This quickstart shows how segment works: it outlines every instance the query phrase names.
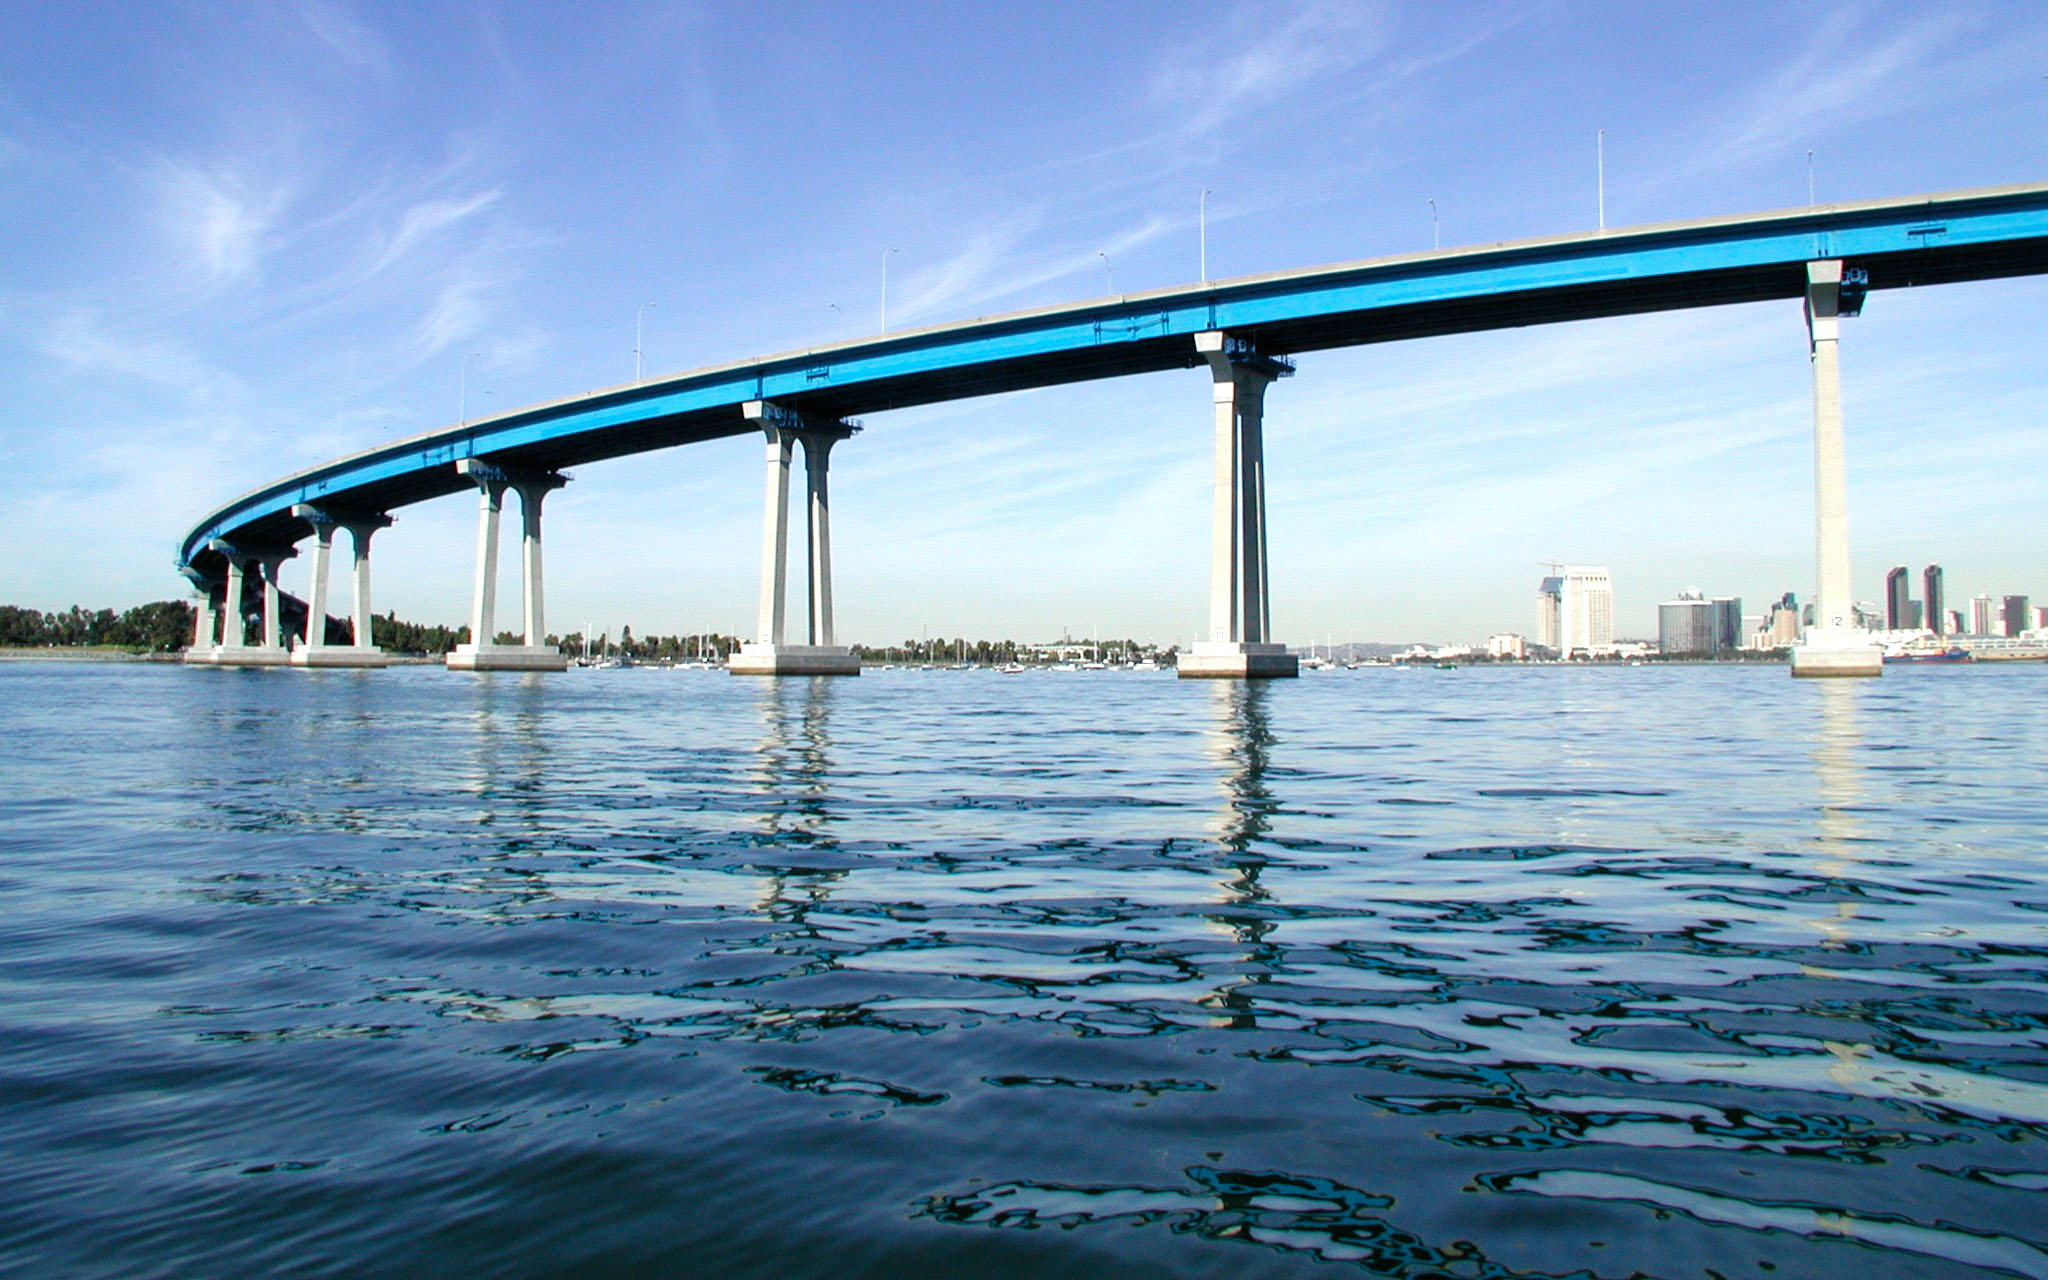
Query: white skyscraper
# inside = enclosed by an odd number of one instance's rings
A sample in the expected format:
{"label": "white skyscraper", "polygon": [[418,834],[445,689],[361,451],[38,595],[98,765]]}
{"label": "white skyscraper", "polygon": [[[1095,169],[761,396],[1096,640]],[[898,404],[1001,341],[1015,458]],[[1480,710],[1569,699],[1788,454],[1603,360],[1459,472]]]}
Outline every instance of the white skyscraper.
{"label": "white skyscraper", "polygon": [[1569,656],[1575,652],[1588,653],[1604,651],[1613,646],[1611,579],[1607,567],[1564,566],[1560,594],[1558,649],[1561,655]]}
{"label": "white skyscraper", "polygon": [[1995,636],[2003,634],[2003,619],[1998,609],[1997,600],[1987,595],[1980,595],[1971,599],[1970,635]]}

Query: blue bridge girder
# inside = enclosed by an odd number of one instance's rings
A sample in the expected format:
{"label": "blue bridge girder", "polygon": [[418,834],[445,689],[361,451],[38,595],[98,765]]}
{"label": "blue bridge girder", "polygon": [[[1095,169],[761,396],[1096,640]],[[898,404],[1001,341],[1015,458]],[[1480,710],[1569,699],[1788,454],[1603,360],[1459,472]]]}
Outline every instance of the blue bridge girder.
{"label": "blue bridge girder", "polygon": [[514,467],[546,470],[754,432],[741,407],[759,399],[830,419],[1029,388],[1198,366],[1194,334],[1225,329],[1271,356],[1456,333],[1804,296],[1807,261],[1839,258],[1872,290],[2048,273],[2048,184],[2029,184],[1705,219],[1468,247],[1216,281],[952,323],[721,365],[529,407],[399,440],[282,478],[209,513],[181,543],[177,565],[192,578],[218,581],[223,564],[213,541],[252,546],[291,545],[308,531],[290,509],[301,502],[380,512],[472,488],[454,464],[472,456]]}

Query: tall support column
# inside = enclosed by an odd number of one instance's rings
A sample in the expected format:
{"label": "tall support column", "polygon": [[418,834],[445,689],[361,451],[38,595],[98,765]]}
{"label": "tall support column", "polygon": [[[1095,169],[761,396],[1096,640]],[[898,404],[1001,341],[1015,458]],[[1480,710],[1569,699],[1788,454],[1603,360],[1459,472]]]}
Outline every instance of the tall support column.
{"label": "tall support column", "polygon": [[[383,667],[387,657],[370,642],[368,540],[375,531],[392,523],[390,515],[329,506],[296,504],[291,514],[307,522],[315,536],[305,644],[291,654],[292,665],[311,667]],[[350,645],[333,645],[326,642],[327,606],[331,576],[333,542],[336,530],[345,528],[350,532],[354,551],[354,632]]]}
{"label": "tall support column", "polygon": [[1263,399],[1272,382],[1293,372],[1289,363],[1260,353],[1252,343],[1217,330],[1195,335],[1196,350],[1211,367],[1215,416],[1215,452],[1211,550],[1210,635],[1179,660],[1180,676],[1231,678],[1298,675],[1297,659],[1271,640],[1271,626],[1263,445]]}
{"label": "tall support column", "polygon": [[1839,361],[1840,318],[1860,310],[1862,275],[1859,271],[1854,294],[1846,288],[1843,262],[1833,259],[1808,262],[1805,304],[1813,377],[1815,452],[1817,583],[1817,626],[1809,629],[1791,655],[1794,676],[1875,676],[1882,673],[1882,655],[1870,634],[1857,625],[1854,609],[1847,507],[1847,488]]}
{"label": "tall support column", "polygon": [[[458,646],[445,660],[452,670],[563,670],[568,662],[557,648],[544,644],[540,540],[541,505],[544,494],[567,483],[566,477],[554,472],[521,470],[474,458],[458,459],[455,469],[478,486],[480,493],[477,571],[473,600],[470,643]],[[523,533],[523,643],[512,645],[496,644],[496,590],[498,537],[504,492],[515,488],[521,496]]]}
{"label": "tall support column", "polygon": [[[272,666],[285,664],[288,656],[280,641],[280,598],[277,582],[277,567],[296,553],[288,547],[250,548],[215,538],[207,547],[226,561],[226,576],[220,644],[187,655],[187,662],[224,666]],[[246,580],[253,571],[261,585],[262,610],[258,644],[247,643],[247,622],[243,604]]]}
{"label": "tall support column", "polygon": [[788,487],[793,438],[776,420],[763,419],[762,426],[766,440],[766,489],[763,522],[762,571],[759,615],[757,630],[758,644],[781,647],[785,639],[785,589],[788,543]]}
{"label": "tall support column", "polygon": [[473,644],[479,646],[493,644],[496,633],[495,607],[498,570],[499,533],[503,494],[507,486],[501,476],[481,476],[471,473],[480,490],[478,535],[470,630]]}
{"label": "tall support column", "polygon": [[804,447],[806,467],[809,588],[807,622],[807,636],[810,646],[834,646],[827,476],[830,448],[840,437],[828,433],[806,432],[800,436]]}
{"label": "tall support column", "polygon": [[194,631],[191,648],[192,652],[202,652],[213,648],[216,622],[216,616],[211,590],[205,584],[195,584],[194,615]]}
{"label": "tall support column", "polygon": [[330,519],[312,519],[314,544],[310,568],[310,586],[307,602],[307,616],[303,638],[303,651],[308,655],[326,646],[325,638],[327,617],[326,610],[329,582],[329,569],[335,525]]}
{"label": "tall support column", "polygon": [[197,665],[212,665],[218,651],[218,643],[215,638],[216,628],[221,610],[216,608],[214,583],[194,566],[186,565],[180,570],[191,584],[194,592],[193,605],[194,621],[191,642],[181,657],[185,663]]}
{"label": "tall support column", "polygon": [[[744,415],[762,428],[767,445],[759,638],[732,656],[727,669],[736,674],[858,675],[860,660],[834,642],[827,473],[831,446],[860,430],[857,424],[806,415],[769,401],[753,401],[743,406]],[[786,585],[788,562],[788,486],[795,442],[803,444],[806,476],[807,582],[806,644],[797,645],[786,642]]]}
{"label": "tall support column", "polygon": [[370,540],[376,531],[391,524],[393,519],[388,515],[350,518],[345,524],[351,535],[353,554],[352,637],[354,648],[375,653],[371,591]]}
{"label": "tall support column", "polygon": [[245,584],[244,579],[244,558],[231,553],[227,558],[224,618],[222,626],[221,647],[246,648],[247,624],[244,609]]}
{"label": "tall support column", "polygon": [[545,641],[544,596],[541,531],[543,503],[547,493],[566,484],[566,478],[552,473],[519,477],[513,484],[521,499],[522,523],[522,601],[523,645],[530,648],[542,647]]}
{"label": "tall support column", "polygon": [[261,647],[267,650],[282,650],[281,621],[281,600],[278,575],[284,556],[264,556],[258,562],[262,585]]}

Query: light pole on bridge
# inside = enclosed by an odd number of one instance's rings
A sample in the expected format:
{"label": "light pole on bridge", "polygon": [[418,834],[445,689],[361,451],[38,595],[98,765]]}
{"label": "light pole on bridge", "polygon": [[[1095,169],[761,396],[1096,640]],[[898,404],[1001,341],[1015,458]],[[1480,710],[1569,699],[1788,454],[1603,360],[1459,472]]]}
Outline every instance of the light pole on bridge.
{"label": "light pole on bridge", "polygon": [[479,357],[481,353],[472,352],[465,355],[461,364],[461,371],[459,379],[459,425],[466,426],[467,419],[466,410],[466,378],[469,361]]}
{"label": "light pole on bridge", "polygon": [[900,252],[895,248],[889,248],[882,254],[881,273],[880,321],[880,333],[886,336],[887,328],[888,266],[890,256]]}
{"label": "light pole on bridge", "polygon": [[638,385],[642,380],[643,373],[642,340],[644,329],[644,313],[646,309],[653,308],[658,305],[652,301],[641,304],[636,311],[635,368],[635,384]]}
{"label": "light pole on bridge", "polygon": [[1212,191],[1206,188],[1201,191],[1199,206],[1200,281],[1205,285],[1208,281],[1208,272],[1206,250],[1206,201]]}

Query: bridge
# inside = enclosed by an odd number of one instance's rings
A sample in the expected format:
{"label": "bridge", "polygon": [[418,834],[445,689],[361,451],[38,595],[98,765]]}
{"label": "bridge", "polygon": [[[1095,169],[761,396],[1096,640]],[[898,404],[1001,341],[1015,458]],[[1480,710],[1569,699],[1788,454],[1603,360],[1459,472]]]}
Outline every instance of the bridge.
{"label": "bridge", "polygon": [[[918,329],[717,366],[528,407],[414,436],[286,476],[207,514],[181,543],[177,564],[199,596],[191,662],[221,665],[381,665],[370,635],[370,541],[397,508],[467,490],[479,493],[478,553],[469,642],[447,658],[451,668],[560,669],[566,660],[545,642],[542,501],[576,464],[758,432],[766,444],[761,601],[757,637],[731,659],[735,673],[855,673],[859,664],[833,636],[827,472],[832,447],[861,430],[856,415],[1043,386],[1174,369],[1204,369],[1214,386],[1215,470],[1209,636],[1180,660],[1182,676],[1292,676],[1296,660],[1271,639],[1262,427],[1265,393],[1301,352],[1482,330],[1776,299],[1804,300],[1815,389],[1817,620],[1794,653],[1793,674],[1878,674],[1879,652],[1853,622],[1837,346],[1842,318],[1856,315],[1871,291],[2048,272],[2048,184],[2029,184],[1705,219],[1483,245],[1215,281]],[[507,491],[521,500],[522,643],[495,644],[499,525]],[[808,584],[804,642],[790,642],[785,604],[789,560],[789,480],[797,444],[804,452]],[[352,534],[353,644],[327,645],[325,619],[336,532]],[[281,635],[280,567],[312,538],[303,638],[288,650]],[[256,642],[248,635],[251,596],[260,600]]]}

